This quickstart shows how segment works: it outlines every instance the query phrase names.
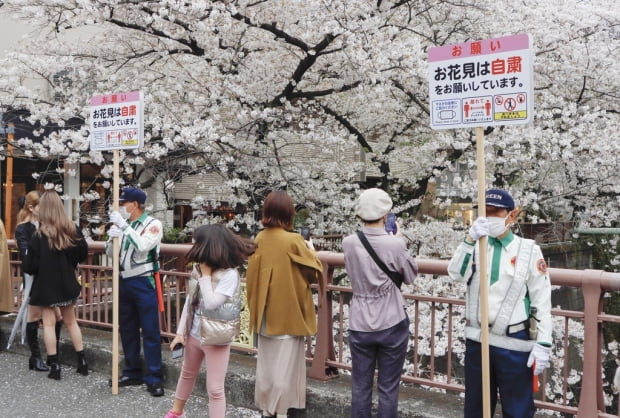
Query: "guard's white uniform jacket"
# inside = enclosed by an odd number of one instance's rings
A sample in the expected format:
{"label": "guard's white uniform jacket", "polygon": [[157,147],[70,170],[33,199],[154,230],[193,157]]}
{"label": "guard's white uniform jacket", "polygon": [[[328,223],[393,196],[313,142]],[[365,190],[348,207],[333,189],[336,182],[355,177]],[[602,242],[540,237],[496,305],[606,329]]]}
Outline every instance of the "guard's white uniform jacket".
{"label": "guard's white uniform jacket", "polygon": [[[122,278],[126,278],[142,276],[150,276],[154,270],[154,261],[152,251],[154,248],[157,256],[159,253],[159,247],[163,234],[163,229],[160,221],[144,213],[134,222],[128,222],[129,226],[123,230],[123,235],[120,244],[120,274]],[[106,252],[108,256],[112,257],[112,238],[106,242]]]}
{"label": "guard's white uniform jacket", "polygon": [[[489,278],[488,304],[489,344],[519,351],[529,351],[533,343],[506,337],[506,329],[500,330],[493,326],[501,311],[507,312],[510,316],[506,318],[507,325],[513,326],[524,322],[529,316],[531,307],[537,307],[538,331],[536,342],[549,346],[552,342],[551,305],[551,286],[546,265],[540,247],[531,241],[517,236],[510,231],[508,235],[497,241],[493,238],[488,238],[487,271]],[[449,263],[448,270],[450,277],[456,280],[471,281],[468,285],[466,338],[480,341],[480,319],[479,286],[471,286],[479,283],[479,267],[472,276],[472,259],[475,253],[475,263],[479,265],[478,241],[474,244],[464,241],[458,247]],[[502,306],[513,283],[520,248],[527,248],[528,244],[532,254],[525,257],[528,261],[522,262],[525,286],[512,286],[514,305],[510,306]],[[472,288],[476,290],[476,295],[470,294]]]}

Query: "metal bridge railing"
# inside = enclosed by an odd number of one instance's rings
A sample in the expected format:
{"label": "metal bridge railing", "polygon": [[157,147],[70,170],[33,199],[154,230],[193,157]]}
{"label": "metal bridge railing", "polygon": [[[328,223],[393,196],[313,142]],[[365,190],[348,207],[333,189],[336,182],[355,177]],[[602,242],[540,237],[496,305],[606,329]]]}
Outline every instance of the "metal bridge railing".
{"label": "metal bridge railing", "polygon": [[[548,378],[549,370],[542,376],[541,384],[544,389],[540,391],[536,403],[539,408],[582,417],[612,417],[606,413],[604,386],[610,386],[609,378],[603,376],[603,347],[602,328],[605,323],[620,323],[620,317],[603,312],[602,299],[605,292],[620,290],[620,274],[594,270],[552,269],[550,273],[552,285],[579,288],[583,294],[584,310],[552,309],[554,321],[561,323],[561,337],[555,336],[555,353],[562,353],[562,358],[555,357],[553,374],[561,376],[561,387],[557,389],[557,382]],[[462,314],[464,299],[437,297],[405,292],[412,325],[410,351],[402,381],[424,386],[435,390],[464,391],[462,367],[454,350],[462,341]],[[320,251],[319,256],[324,265],[323,277],[325,293],[320,294],[315,286],[318,310],[318,331],[316,336],[307,339],[307,357],[310,364],[309,377],[326,381],[337,376],[339,370],[351,370],[346,344],[348,326],[346,315],[352,292],[349,286],[334,283],[334,275],[344,276],[344,256],[340,253]],[[90,242],[89,247],[89,260],[79,266],[82,293],[77,309],[78,319],[81,325],[106,329],[112,329],[112,268],[104,255],[104,242]],[[165,311],[160,317],[162,336],[172,337],[181,314],[189,276],[189,268],[183,260],[190,244],[161,244],[161,258]],[[233,349],[255,354],[254,337],[248,331],[247,309],[242,312],[242,332]],[[447,261],[417,259],[420,275],[447,276]],[[14,289],[15,311],[20,304],[21,263],[16,257],[17,253],[14,240],[9,240],[9,247],[15,255],[11,261]],[[583,327],[583,342],[570,337],[569,327]],[[582,376],[575,380],[574,370]],[[423,330],[430,330],[425,336]]]}

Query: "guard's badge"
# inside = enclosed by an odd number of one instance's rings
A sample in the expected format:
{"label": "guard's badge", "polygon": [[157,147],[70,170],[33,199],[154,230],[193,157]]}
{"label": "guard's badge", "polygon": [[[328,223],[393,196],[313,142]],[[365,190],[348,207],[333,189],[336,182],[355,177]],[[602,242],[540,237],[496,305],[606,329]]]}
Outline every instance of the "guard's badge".
{"label": "guard's badge", "polygon": [[511,258],[510,263],[513,267],[514,266],[516,265],[516,261],[517,257],[515,256]]}
{"label": "guard's badge", "polygon": [[547,273],[547,265],[545,261],[542,258],[537,261],[537,269],[540,273],[545,274]]}
{"label": "guard's badge", "polygon": [[153,234],[157,234],[159,233],[159,229],[158,226],[151,226],[149,229],[149,233]]}

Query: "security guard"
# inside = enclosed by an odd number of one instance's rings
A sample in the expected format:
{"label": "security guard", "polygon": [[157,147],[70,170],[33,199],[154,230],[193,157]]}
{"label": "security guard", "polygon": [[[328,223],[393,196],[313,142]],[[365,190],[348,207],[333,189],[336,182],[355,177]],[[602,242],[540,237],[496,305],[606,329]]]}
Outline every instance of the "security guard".
{"label": "security guard", "polygon": [[[120,210],[111,212],[110,221],[114,224],[108,231],[109,239],[106,245],[107,256],[112,256],[112,238],[120,237],[120,266],[119,299],[120,334],[125,358],[125,367],[118,382],[119,386],[139,385],[146,383],[147,389],[152,396],[164,396],[162,368],[161,341],[157,295],[153,274],[157,269],[157,263],[163,231],[161,222],[145,213],[144,205],[146,200],[146,192],[134,187],[127,187],[122,190],[119,200],[121,205]],[[147,369],[143,376],[140,358],[140,331],[142,331],[144,357]]]}
{"label": "security guard", "polygon": [[[449,264],[448,271],[451,278],[467,281],[466,311],[465,398],[464,417],[469,418],[478,418],[482,416],[482,392],[479,295],[480,281],[479,273],[475,267],[479,252],[477,241],[483,236],[488,236],[488,258],[487,279],[489,284],[488,303],[491,416],[494,411],[499,390],[504,417],[532,417],[535,412],[532,389],[533,374],[538,375],[548,366],[552,339],[551,308],[551,285],[540,247],[532,241],[514,235],[509,227],[515,220],[518,214],[512,197],[506,190],[492,189],[485,193],[486,218],[481,217],[476,219],[463,243],[458,247]],[[535,323],[537,330],[530,335],[530,323]]]}

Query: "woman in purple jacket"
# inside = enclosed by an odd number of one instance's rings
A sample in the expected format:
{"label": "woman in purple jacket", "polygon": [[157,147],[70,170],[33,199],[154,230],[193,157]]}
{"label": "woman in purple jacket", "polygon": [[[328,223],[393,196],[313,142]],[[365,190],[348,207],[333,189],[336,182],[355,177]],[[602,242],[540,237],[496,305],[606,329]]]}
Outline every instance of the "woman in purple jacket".
{"label": "woman in purple jacket", "polygon": [[[399,287],[391,278],[372,258],[357,233],[343,239],[343,249],[345,260],[345,267],[351,281],[353,296],[350,306],[349,340],[352,362],[352,393],[351,416],[357,418],[370,418],[371,414],[373,380],[376,367],[377,371],[378,401],[378,417],[397,417],[398,391],[409,339],[409,319],[405,310],[405,302]],[[399,236],[388,235],[384,227],[387,216],[392,207],[392,201],[385,191],[375,188],[364,191],[357,200],[356,214],[363,222],[362,233],[378,257],[392,274],[400,275],[405,284],[411,284],[418,272],[417,264],[407,250],[404,240]]]}

